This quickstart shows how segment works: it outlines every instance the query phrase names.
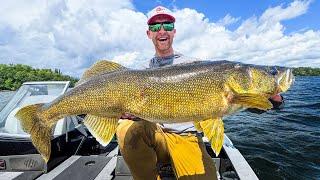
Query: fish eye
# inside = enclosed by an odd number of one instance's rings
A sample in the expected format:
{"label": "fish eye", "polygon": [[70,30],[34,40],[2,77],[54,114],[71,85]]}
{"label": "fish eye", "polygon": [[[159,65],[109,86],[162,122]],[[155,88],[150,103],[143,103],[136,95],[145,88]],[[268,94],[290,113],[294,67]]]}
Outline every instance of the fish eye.
{"label": "fish eye", "polygon": [[270,71],[268,72],[272,75],[277,75],[279,71],[278,70],[276,67],[271,67]]}

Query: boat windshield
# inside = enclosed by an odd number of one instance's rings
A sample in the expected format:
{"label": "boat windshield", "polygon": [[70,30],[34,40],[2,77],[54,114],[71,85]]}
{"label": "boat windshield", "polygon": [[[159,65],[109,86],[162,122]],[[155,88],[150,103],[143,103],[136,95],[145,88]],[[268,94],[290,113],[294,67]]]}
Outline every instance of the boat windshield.
{"label": "boat windshield", "polygon": [[0,136],[11,136],[28,137],[30,136],[21,129],[20,122],[15,117],[16,112],[21,108],[28,105],[40,103],[46,103],[50,102],[65,92],[69,85],[69,82],[32,82],[28,83],[24,83],[15,94],[5,107],[1,110],[0,115]]}

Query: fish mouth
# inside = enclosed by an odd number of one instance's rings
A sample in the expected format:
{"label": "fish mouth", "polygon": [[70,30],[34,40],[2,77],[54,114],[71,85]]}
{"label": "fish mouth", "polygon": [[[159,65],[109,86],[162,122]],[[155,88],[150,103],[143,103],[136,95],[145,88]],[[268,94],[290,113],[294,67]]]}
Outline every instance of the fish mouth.
{"label": "fish mouth", "polygon": [[286,92],[294,82],[295,79],[293,74],[293,70],[289,68],[281,68],[278,70],[278,74],[276,80],[278,92],[276,93]]}

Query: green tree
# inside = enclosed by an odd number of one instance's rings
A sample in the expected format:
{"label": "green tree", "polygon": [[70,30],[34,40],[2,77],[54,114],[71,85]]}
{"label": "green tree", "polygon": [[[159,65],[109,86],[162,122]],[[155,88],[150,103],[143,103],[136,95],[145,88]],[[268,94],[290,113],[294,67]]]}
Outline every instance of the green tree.
{"label": "green tree", "polygon": [[67,75],[63,75],[59,69],[53,69],[55,70],[47,69],[35,69],[30,66],[19,64],[13,65],[15,64],[10,64],[8,65],[4,64],[0,64],[0,90],[15,90],[19,88],[24,82],[31,81],[71,81],[71,86],[75,86],[73,85],[79,80],[77,79]]}
{"label": "green tree", "polygon": [[297,67],[299,68],[294,68],[293,70],[293,74],[297,76],[320,76],[320,68],[303,67],[302,67]]}

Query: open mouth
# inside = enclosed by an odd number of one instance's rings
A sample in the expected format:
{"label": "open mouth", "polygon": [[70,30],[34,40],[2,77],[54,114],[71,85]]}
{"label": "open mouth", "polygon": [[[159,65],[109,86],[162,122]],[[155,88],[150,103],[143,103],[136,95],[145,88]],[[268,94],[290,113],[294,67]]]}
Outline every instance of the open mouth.
{"label": "open mouth", "polygon": [[169,39],[166,37],[161,37],[157,39],[159,40],[157,41],[164,42],[165,42]]}

